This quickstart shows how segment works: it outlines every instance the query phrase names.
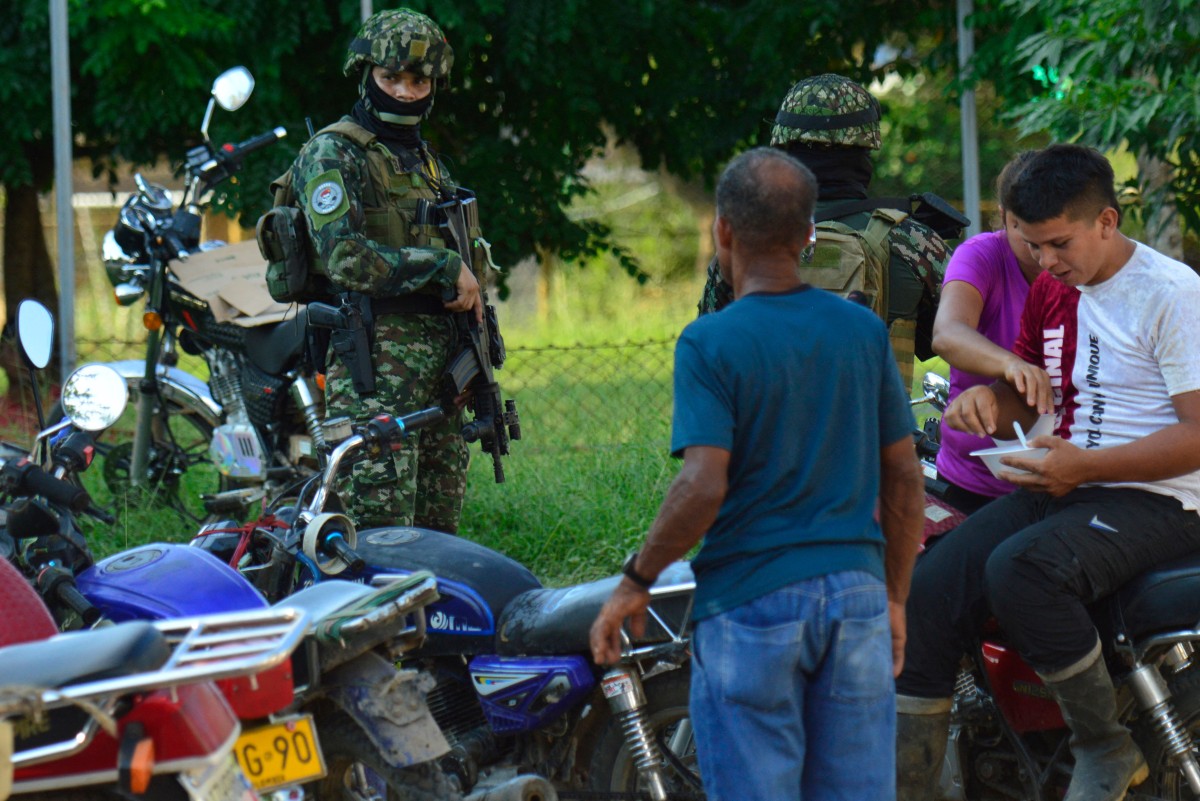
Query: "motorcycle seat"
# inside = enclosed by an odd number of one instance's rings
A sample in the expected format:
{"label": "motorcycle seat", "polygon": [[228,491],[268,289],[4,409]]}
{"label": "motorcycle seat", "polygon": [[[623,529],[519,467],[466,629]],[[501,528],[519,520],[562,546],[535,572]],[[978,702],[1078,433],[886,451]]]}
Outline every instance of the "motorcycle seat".
{"label": "motorcycle seat", "polygon": [[246,329],[245,334],[245,342],[246,352],[251,362],[261,370],[273,376],[280,376],[296,363],[303,352],[305,343],[307,326],[307,309],[302,307],[294,318],[272,325],[267,325]]}
{"label": "motorcycle seat", "polygon": [[1139,575],[1101,603],[1107,607],[1105,617],[1114,629],[1113,633],[1123,633],[1133,641],[1152,633],[1195,628],[1200,622],[1200,553],[1186,556],[1158,566]]}
{"label": "motorcycle seat", "polygon": [[62,634],[46,640],[15,645],[0,650],[0,675],[5,683],[26,685],[51,689],[156,670],[164,664],[170,655],[171,649],[162,633],[148,622],[134,621],[106,628]]}
{"label": "motorcycle seat", "polygon": [[[602,606],[622,579],[620,575],[564,588],[531,590],[521,594],[509,603],[500,620],[496,639],[497,653],[502,656],[571,654],[590,651],[589,634],[591,626]],[[677,562],[663,571],[656,582],[651,607],[676,631],[685,630],[689,624],[691,602],[694,592],[694,577],[688,562]],[[651,617],[647,622],[646,633],[637,642],[653,642],[665,640],[670,635]],[[671,587],[679,588],[678,592],[669,591]]]}
{"label": "motorcycle seat", "polygon": [[334,613],[374,593],[376,589],[363,584],[340,580],[328,580],[303,589],[273,605],[277,608],[290,607],[301,609],[309,613],[309,629]]}

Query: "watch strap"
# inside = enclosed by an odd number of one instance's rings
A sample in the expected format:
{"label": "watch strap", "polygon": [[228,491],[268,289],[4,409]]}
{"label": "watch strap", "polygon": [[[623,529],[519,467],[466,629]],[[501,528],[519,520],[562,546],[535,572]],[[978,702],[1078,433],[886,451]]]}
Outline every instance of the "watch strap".
{"label": "watch strap", "polygon": [[654,583],[653,579],[647,579],[638,573],[635,566],[638,554],[634,552],[627,557],[622,567],[622,574],[640,587],[647,590],[652,587]]}

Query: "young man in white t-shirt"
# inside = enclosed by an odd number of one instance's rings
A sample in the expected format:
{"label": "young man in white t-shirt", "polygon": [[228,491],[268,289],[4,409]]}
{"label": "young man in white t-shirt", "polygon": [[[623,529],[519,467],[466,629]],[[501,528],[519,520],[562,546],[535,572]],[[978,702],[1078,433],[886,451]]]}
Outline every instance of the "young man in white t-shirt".
{"label": "young man in white t-shirt", "polygon": [[[989,614],[995,616],[1023,658],[1039,673],[1059,704],[1070,729],[1075,767],[1065,801],[1115,801],[1148,775],[1146,761],[1117,717],[1115,693],[1087,607],[1152,566],[1200,548],[1200,278],[1190,268],[1122,235],[1112,167],[1099,151],[1075,145],[1054,145],[1035,156],[1001,202],[1017,220],[1021,237],[1046,271],[1031,291],[1014,351],[1059,377],[1057,436],[1034,439],[1030,446],[1050,449],[1042,459],[1008,457],[1005,463],[1029,472],[1004,474],[1019,490],[984,507],[918,561],[908,602],[909,636],[903,674],[897,679],[899,800],[927,798],[944,750],[949,708],[959,659]],[[1028,429],[1038,416],[1009,385],[1000,382],[965,391],[944,414],[947,426],[981,435],[1014,438],[1014,420]]]}

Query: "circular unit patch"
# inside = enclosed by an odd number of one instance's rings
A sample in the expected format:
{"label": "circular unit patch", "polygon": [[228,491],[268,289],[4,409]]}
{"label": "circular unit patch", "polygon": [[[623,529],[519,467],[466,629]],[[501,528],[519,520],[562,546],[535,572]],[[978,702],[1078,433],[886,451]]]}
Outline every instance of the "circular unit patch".
{"label": "circular unit patch", "polygon": [[329,214],[337,208],[342,201],[344,192],[342,188],[337,182],[327,181],[320,184],[313,190],[310,200],[310,206],[313,212],[320,214]]}

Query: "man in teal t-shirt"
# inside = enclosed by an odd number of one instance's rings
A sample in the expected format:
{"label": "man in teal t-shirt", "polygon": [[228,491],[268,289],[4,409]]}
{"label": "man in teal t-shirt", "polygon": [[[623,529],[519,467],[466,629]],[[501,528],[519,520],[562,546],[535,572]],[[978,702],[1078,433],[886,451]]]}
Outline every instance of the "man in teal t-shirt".
{"label": "man in teal t-shirt", "polygon": [[603,665],[620,657],[620,626],[628,618],[635,635],[644,627],[649,585],[662,569],[705,539],[693,566],[697,583],[693,648],[691,710],[702,776],[709,801],[858,798],[887,799],[895,795],[893,674],[899,670],[905,634],[903,610],[923,519],[922,481],[912,444],[913,421],[882,322],[868,310],[800,282],[795,268],[811,232],[817,182],[800,162],[777,150],[759,147],[731,161],[718,184],[715,236],[720,265],[734,287],[736,301],[718,315],[705,316],[688,326],[677,344],[672,452],[685,461],[641,550],[591,629],[593,656]]}

